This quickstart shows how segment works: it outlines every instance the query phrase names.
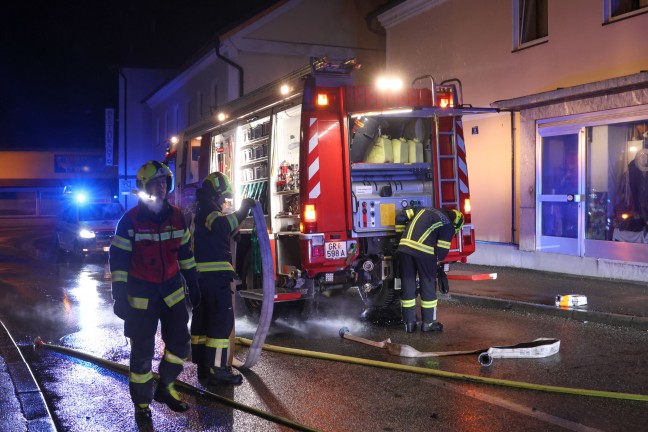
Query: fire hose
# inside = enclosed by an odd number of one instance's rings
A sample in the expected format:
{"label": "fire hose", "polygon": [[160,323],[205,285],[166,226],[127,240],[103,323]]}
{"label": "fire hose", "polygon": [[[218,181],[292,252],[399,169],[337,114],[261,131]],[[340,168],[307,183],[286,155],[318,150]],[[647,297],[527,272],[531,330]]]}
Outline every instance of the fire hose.
{"label": "fire hose", "polygon": [[538,338],[530,342],[526,342],[508,346],[495,346],[487,348],[475,350],[452,351],[436,352],[421,352],[408,345],[392,343],[390,339],[384,341],[378,342],[353,335],[349,331],[348,327],[342,327],[339,331],[340,337],[380,348],[386,348],[389,354],[409,358],[417,358],[451,356],[474,354],[478,354],[478,361],[483,366],[490,366],[495,358],[540,358],[549,356],[558,353],[560,345],[560,340],[551,338]]}
{"label": "fire hose", "polygon": [[260,251],[263,282],[263,297],[258,326],[244,362],[238,367],[242,369],[248,369],[254,366],[258,360],[264,344],[272,318],[274,303],[275,288],[274,271],[274,266],[272,260],[272,253],[264,213],[258,200],[252,211]]}
{"label": "fire hose", "polygon": [[[295,430],[304,431],[318,431],[305,425],[274,415],[258,409],[227,398],[203,389],[198,388],[179,380],[176,380],[176,385],[185,392],[200,396],[206,396],[222,404],[259,417],[281,425],[287,426]],[[78,350],[46,343],[39,338],[35,342],[36,348],[45,348],[49,350],[71,356],[99,365],[108,369],[128,376],[129,370],[128,366],[95,356]],[[159,379],[158,373],[153,373],[154,379]]]}
{"label": "fire hose", "polygon": [[[464,374],[406,365],[334,354],[276,346],[265,344],[263,349],[268,351],[311,358],[375,367],[421,374],[459,380],[523,389],[575,395],[648,402],[648,395],[574,388],[538,384]],[[236,342],[247,347],[253,342],[248,339],[237,337]]]}

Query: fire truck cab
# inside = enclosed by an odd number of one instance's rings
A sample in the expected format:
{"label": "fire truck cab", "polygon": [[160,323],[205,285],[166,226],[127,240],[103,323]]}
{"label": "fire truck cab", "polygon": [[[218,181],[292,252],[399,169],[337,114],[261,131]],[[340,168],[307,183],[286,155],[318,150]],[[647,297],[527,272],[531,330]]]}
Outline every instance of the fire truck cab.
{"label": "fire truck cab", "polygon": [[177,147],[170,150],[177,169],[175,204],[190,208],[200,181],[211,171],[221,171],[231,178],[236,191],[234,208],[247,196],[256,199],[266,215],[267,233],[256,233],[250,217],[242,223],[235,267],[243,280],[238,292],[251,308],[259,308],[262,299],[260,263],[254,235],[269,235],[275,265],[276,301],[294,302],[313,298],[325,290],[356,287],[369,306],[389,306],[399,299],[399,282],[395,275],[393,257],[399,239],[395,232],[395,215],[404,207],[417,205],[459,209],[465,216],[465,225],[453,240],[446,262],[464,261],[475,249],[475,235],[471,217],[469,186],[462,127],[462,115],[496,111],[489,108],[476,108],[463,104],[460,81],[455,79],[437,83],[430,75],[415,79],[409,88],[382,88],[352,85],[351,73],[357,66],[354,60],[334,61],[319,58],[306,70],[299,71],[222,107],[217,119],[197,129],[184,131]]}
{"label": "fire truck cab", "polygon": [[59,251],[70,253],[79,259],[91,254],[104,254],[108,252],[118,223],[124,212],[123,208],[115,197],[89,189],[66,186],[63,195],[61,211],[57,218],[56,233],[56,244]]}

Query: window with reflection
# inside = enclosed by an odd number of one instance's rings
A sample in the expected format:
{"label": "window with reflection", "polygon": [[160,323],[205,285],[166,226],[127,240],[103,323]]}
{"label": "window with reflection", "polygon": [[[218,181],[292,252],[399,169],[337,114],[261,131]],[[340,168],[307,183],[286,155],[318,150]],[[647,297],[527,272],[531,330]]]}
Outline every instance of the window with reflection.
{"label": "window with reflection", "polygon": [[648,119],[641,121],[587,127],[587,138],[586,210],[585,221],[587,239],[629,242],[636,243],[648,243]]}

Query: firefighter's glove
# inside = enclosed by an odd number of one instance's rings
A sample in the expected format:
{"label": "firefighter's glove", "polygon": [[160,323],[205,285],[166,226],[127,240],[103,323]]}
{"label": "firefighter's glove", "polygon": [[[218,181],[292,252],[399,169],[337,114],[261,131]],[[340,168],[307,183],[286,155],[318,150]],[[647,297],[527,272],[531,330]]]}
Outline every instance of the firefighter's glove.
{"label": "firefighter's glove", "polygon": [[192,308],[196,308],[200,304],[201,300],[201,293],[199,288],[198,281],[194,281],[190,282],[188,280],[187,284],[187,288],[190,302],[191,302]]}
{"label": "firefighter's glove", "polygon": [[438,285],[439,291],[443,294],[448,294],[449,292],[449,284],[447,276],[444,269],[444,264],[442,263],[438,263],[437,274]]}
{"label": "firefighter's glove", "polygon": [[114,314],[124,321],[127,318],[130,308],[127,297],[128,296],[124,295],[116,298],[114,302],[113,308]]}
{"label": "firefighter's glove", "polygon": [[254,199],[250,198],[244,198],[241,203],[242,207],[246,209],[246,211],[248,211],[256,205],[256,201]]}

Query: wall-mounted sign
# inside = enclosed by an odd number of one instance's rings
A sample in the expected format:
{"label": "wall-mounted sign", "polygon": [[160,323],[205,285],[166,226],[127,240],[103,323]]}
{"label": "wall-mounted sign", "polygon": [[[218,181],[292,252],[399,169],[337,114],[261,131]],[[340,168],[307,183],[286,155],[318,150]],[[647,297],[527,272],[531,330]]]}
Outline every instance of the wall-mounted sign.
{"label": "wall-mounted sign", "polygon": [[114,109],[107,108],[105,111],[105,150],[106,148],[105,162],[106,166],[114,166]]}

